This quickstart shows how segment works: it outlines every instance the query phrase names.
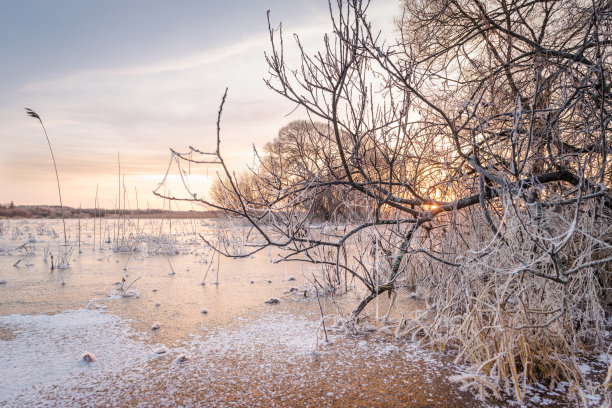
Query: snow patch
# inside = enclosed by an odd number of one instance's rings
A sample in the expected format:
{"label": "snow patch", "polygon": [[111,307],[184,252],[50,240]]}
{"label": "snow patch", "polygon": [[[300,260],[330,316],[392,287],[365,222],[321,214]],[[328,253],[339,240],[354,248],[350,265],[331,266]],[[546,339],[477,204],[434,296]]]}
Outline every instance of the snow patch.
{"label": "snow patch", "polygon": [[[0,343],[0,406],[34,406],[41,402],[33,395],[33,391],[60,385],[66,385],[81,381],[99,382],[108,376],[131,366],[142,364],[151,359],[151,348],[143,343],[135,339],[135,334],[118,317],[95,310],[82,309],[74,311],[68,311],[54,315],[12,315],[0,317],[0,324],[13,330],[15,338]],[[82,359],[85,350],[96,356],[96,364],[88,364]],[[12,405],[15,397],[22,401]]]}

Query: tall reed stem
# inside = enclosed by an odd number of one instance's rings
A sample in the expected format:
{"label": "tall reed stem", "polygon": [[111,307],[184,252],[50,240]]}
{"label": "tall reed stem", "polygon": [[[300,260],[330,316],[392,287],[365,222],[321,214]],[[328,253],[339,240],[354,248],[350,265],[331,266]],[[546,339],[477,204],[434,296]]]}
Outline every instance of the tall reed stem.
{"label": "tall reed stem", "polygon": [[41,125],[45,135],[46,140],[48,144],[52,158],[53,163],[56,177],[58,191],[60,203],[60,208],[62,215],[62,219],[63,225],[65,249],[67,250],[67,236],[66,231],[65,218],[63,209],[63,205],[61,193],[60,184],[56,163],[54,155],[46,129],[42,120],[38,114],[34,111],[28,108],[25,108],[28,116],[38,119]]}

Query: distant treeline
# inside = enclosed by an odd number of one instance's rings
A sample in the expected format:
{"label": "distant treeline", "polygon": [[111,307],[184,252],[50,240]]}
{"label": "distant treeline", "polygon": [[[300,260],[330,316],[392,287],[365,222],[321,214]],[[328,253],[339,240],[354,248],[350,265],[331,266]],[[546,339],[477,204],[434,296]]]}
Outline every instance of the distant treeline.
{"label": "distant treeline", "polygon": [[[63,207],[63,214],[65,218],[85,218],[104,217],[115,218],[119,217],[146,218],[213,218],[217,216],[216,212],[210,211],[172,211],[157,209],[138,210],[98,209],[87,208],[83,209],[68,207]],[[11,204],[0,205],[0,218],[62,218],[62,209],[58,206],[52,206],[38,205],[34,206],[26,205],[17,205]]]}

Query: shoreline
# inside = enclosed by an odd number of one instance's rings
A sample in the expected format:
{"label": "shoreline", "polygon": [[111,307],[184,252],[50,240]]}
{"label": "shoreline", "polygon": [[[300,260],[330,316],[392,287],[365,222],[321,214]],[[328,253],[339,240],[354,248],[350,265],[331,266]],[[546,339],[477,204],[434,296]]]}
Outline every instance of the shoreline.
{"label": "shoreline", "polygon": [[134,218],[182,218],[203,219],[218,218],[221,214],[217,211],[204,210],[206,211],[189,210],[183,211],[155,209],[141,210],[131,210],[103,209],[63,207],[63,210],[59,206],[37,205],[19,205],[11,208],[0,208],[0,219],[59,219],[63,218],[68,219],[107,218],[111,219]]}

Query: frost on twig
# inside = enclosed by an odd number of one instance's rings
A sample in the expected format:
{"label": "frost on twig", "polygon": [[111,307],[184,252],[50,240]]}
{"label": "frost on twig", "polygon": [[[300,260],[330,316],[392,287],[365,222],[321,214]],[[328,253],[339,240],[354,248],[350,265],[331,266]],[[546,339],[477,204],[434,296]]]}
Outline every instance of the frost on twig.
{"label": "frost on twig", "polygon": [[137,290],[130,291],[129,289],[133,286],[132,285],[141,279],[141,277],[139,277],[135,279],[122,291],[121,296],[124,297],[132,297],[137,295]]}

